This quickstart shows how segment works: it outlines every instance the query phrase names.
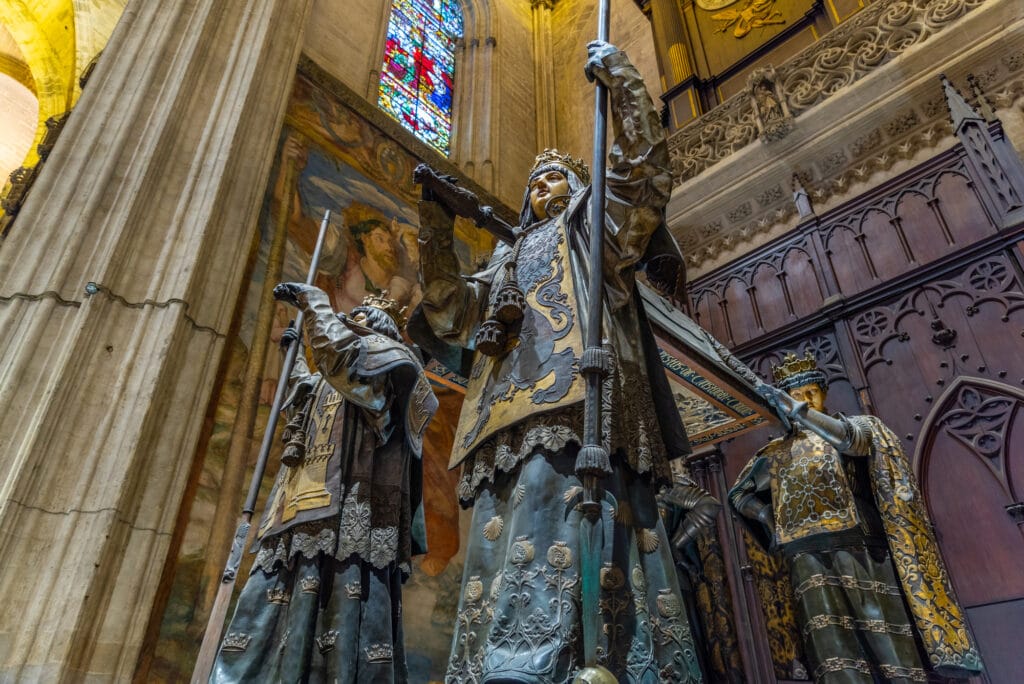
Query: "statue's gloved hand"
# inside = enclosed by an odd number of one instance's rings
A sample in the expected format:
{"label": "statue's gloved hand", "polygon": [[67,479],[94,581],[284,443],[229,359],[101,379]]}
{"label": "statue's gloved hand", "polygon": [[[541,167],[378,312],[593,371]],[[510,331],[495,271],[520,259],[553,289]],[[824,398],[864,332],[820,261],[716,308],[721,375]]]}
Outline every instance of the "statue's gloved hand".
{"label": "statue's gloved hand", "polygon": [[672,539],[672,549],[673,557],[677,565],[682,567],[691,574],[698,577],[702,576],[702,563],[700,559],[699,550],[694,538],[690,537],[686,537],[684,530],[679,529]]}
{"label": "statue's gloved hand", "polygon": [[806,412],[808,405],[804,402],[798,402],[786,392],[771,385],[763,384],[757,387],[758,392],[775,411],[788,430],[791,420]]}
{"label": "statue's gloved hand", "polygon": [[595,40],[587,44],[588,58],[585,67],[585,73],[589,81],[599,80],[604,86],[611,86],[611,74],[604,62],[605,58],[620,51],[615,46],[605,41]]}
{"label": "statue's gloved hand", "polygon": [[282,332],[279,344],[282,349],[287,350],[291,345],[294,342],[301,338],[301,334],[295,326],[295,321],[294,319],[289,322],[288,327]]}
{"label": "statue's gloved hand", "polygon": [[293,306],[299,306],[299,297],[308,287],[300,283],[288,282],[279,284],[274,288],[273,293],[274,299]]}

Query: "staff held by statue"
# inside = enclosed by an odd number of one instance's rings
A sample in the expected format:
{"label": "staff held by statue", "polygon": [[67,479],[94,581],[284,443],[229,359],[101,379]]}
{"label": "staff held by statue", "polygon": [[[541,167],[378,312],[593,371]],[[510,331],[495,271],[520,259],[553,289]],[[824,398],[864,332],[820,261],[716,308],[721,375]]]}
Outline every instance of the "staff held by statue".
{"label": "staff held by statue", "polygon": [[[247,541],[256,504],[279,419],[286,396],[289,379],[301,346],[296,336],[288,346],[257,460],[247,495],[232,542],[231,550],[223,572],[218,590],[193,672],[192,682],[208,682],[217,653],[220,638],[244,549]],[[311,259],[306,284],[312,285],[317,272],[330,218],[330,210],[326,210],[322,220],[316,244]],[[293,324],[296,330],[302,330],[303,313],[300,309]]]}

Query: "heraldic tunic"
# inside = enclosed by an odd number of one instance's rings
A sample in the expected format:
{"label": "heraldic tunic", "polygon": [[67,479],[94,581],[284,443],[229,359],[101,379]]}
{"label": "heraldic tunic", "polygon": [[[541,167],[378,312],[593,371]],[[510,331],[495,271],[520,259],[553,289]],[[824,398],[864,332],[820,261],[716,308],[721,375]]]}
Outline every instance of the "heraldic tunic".
{"label": "heraldic tunic", "polygon": [[357,325],[341,323],[331,310],[325,293],[312,288],[298,296],[306,311],[306,332],[320,373],[310,374],[301,353],[291,377],[291,410],[300,414],[298,429],[305,433],[305,456],[298,466],[281,468],[259,528],[255,561],[216,659],[210,682],[404,682],[408,679],[401,622],[401,585],[409,575],[412,555],[426,552],[422,521],[420,461],[423,431],[437,404],[418,360],[405,345]]}
{"label": "heraldic tunic", "polygon": [[[578,370],[587,324],[587,258],[589,186],[576,191],[562,214],[524,227],[520,249],[499,245],[485,271],[462,279],[451,243],[452,217],[437,202],[421,201],[421,263],[426,291],[420,311],[439,340],[467,349],[490,309],[509,260],[515,258],[515,277],[527,303],[517,346],[500,357],[475,355],[450,466],[463,465],[458,491],[462,504],[473,508],[447,682],[567,682],[583,664],[579,543],[581,513],[576,506],[582,486],[573,469],[583,433],[583,380]],[[616,502],[604,504],[604,555],[600,578],[603,632],[599,637],[599,661],[623,682],[700,682],[701,675],[675,573],[673,557],[655,502],[657,484],[671,482],[667,459],[688,453],[688,446],[634,282],[634,272],[662,218],[671,188],[666,145],[656,112],[638,75],[621,52],[603,58],[615,82],[610,91],[615,136],[608,179],[603,334],[614,360],[603,413],[614,473],[603,483]]]}
{"label": "heraldic tunic", "polygon": [[797,626],[803,639],[811,676],[819,684],[891,682],[902,683],[929,681],[921,648],[932,668],[945,676],[968,677],[982,670],[978,653],[966,629],[962,608],[956,602],[916,484],[897,437],[874,416],[844,417],[853,436],[849,454],[841,454],[818,435],[799,429],[766,445],[744,469],[729,496],[734,506],[752,492],[770,494],[775,530],[770,546],[780,549],[788,562],[796,602]]}

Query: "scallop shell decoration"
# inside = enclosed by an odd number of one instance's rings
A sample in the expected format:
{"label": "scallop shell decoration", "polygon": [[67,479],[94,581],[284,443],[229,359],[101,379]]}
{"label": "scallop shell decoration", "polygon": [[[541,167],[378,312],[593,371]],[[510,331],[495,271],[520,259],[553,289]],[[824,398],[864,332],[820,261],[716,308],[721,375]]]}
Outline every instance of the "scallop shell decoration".
{"label": "scallop shell decoration", "polygon": [[653,552],[659,548],[660,541],[655,531],[651,529],[642,528],[637,531],[637,544],[639,549],[644,553],[649,553]]}
{"label": "scallop shell decoration", "polygon": [[524,485],[520,484],[514,488],[513,495],[513,506],[519,506],[525,497],[526,489]]}
{"label": "scallop shell decoration", "polygon": [[483,537],[489,541],[494,541],[501,535],[504,524],[502,516],[494,516],[483,526]]}

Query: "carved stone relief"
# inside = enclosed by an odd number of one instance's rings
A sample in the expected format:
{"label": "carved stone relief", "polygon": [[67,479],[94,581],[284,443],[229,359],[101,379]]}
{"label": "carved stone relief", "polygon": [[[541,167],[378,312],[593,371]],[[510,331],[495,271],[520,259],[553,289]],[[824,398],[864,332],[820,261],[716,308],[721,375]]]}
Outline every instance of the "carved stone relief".
{"label": "carved stone relief", "polygon": [[747,88],[760,136],[765,141],[774,141],[782,139],[793,127],[793,119],[779,82],[775,69],[771,65],[753,70],[747,79]]}
{"label": "carved stone relief", "polygon": [[[790,61],[774,68],[780,107],[795,118],[842,87],[853,82],[930,37],[954,20],[980,5],[986,0],[952,0],[940,11],[936,5],[919,1],[913,2],[875,3]],[[948,112],[938,86],[933,96],[880,121],[877,127],[848,142],[820,150],[803,181],[810,196],[818,205],[904,160],[912,159],[922,150],[932,148],[951,134]],[[683,183],[763,136],[760,113],[749,88],[745,95],[733,97],[670,137],[669,144],[676,184]],[[764,205],[759,200],[749,218],[732,222],[745,200],[715,210],[717,214],[702,215],[700,225],[719,220],[729,228],[693,239],[682,237],[694,228],[676,228],[677,237],[688,244],[687,257],[690,266],[699,267],[755,237],[784,225],[796,215],[787,197]],[[1009,108],[1024,92],[1024,51],[1015,50],[976,64],[957,65],[964,75],[954,80],[966,84],[966,73],[971,72],[983,86],[986,99],[996,108]],[[760,199],[775,184],[768,178],[753,181],[744,196]],[[810,73],[817,74],[818,82],[806,76]]]}

